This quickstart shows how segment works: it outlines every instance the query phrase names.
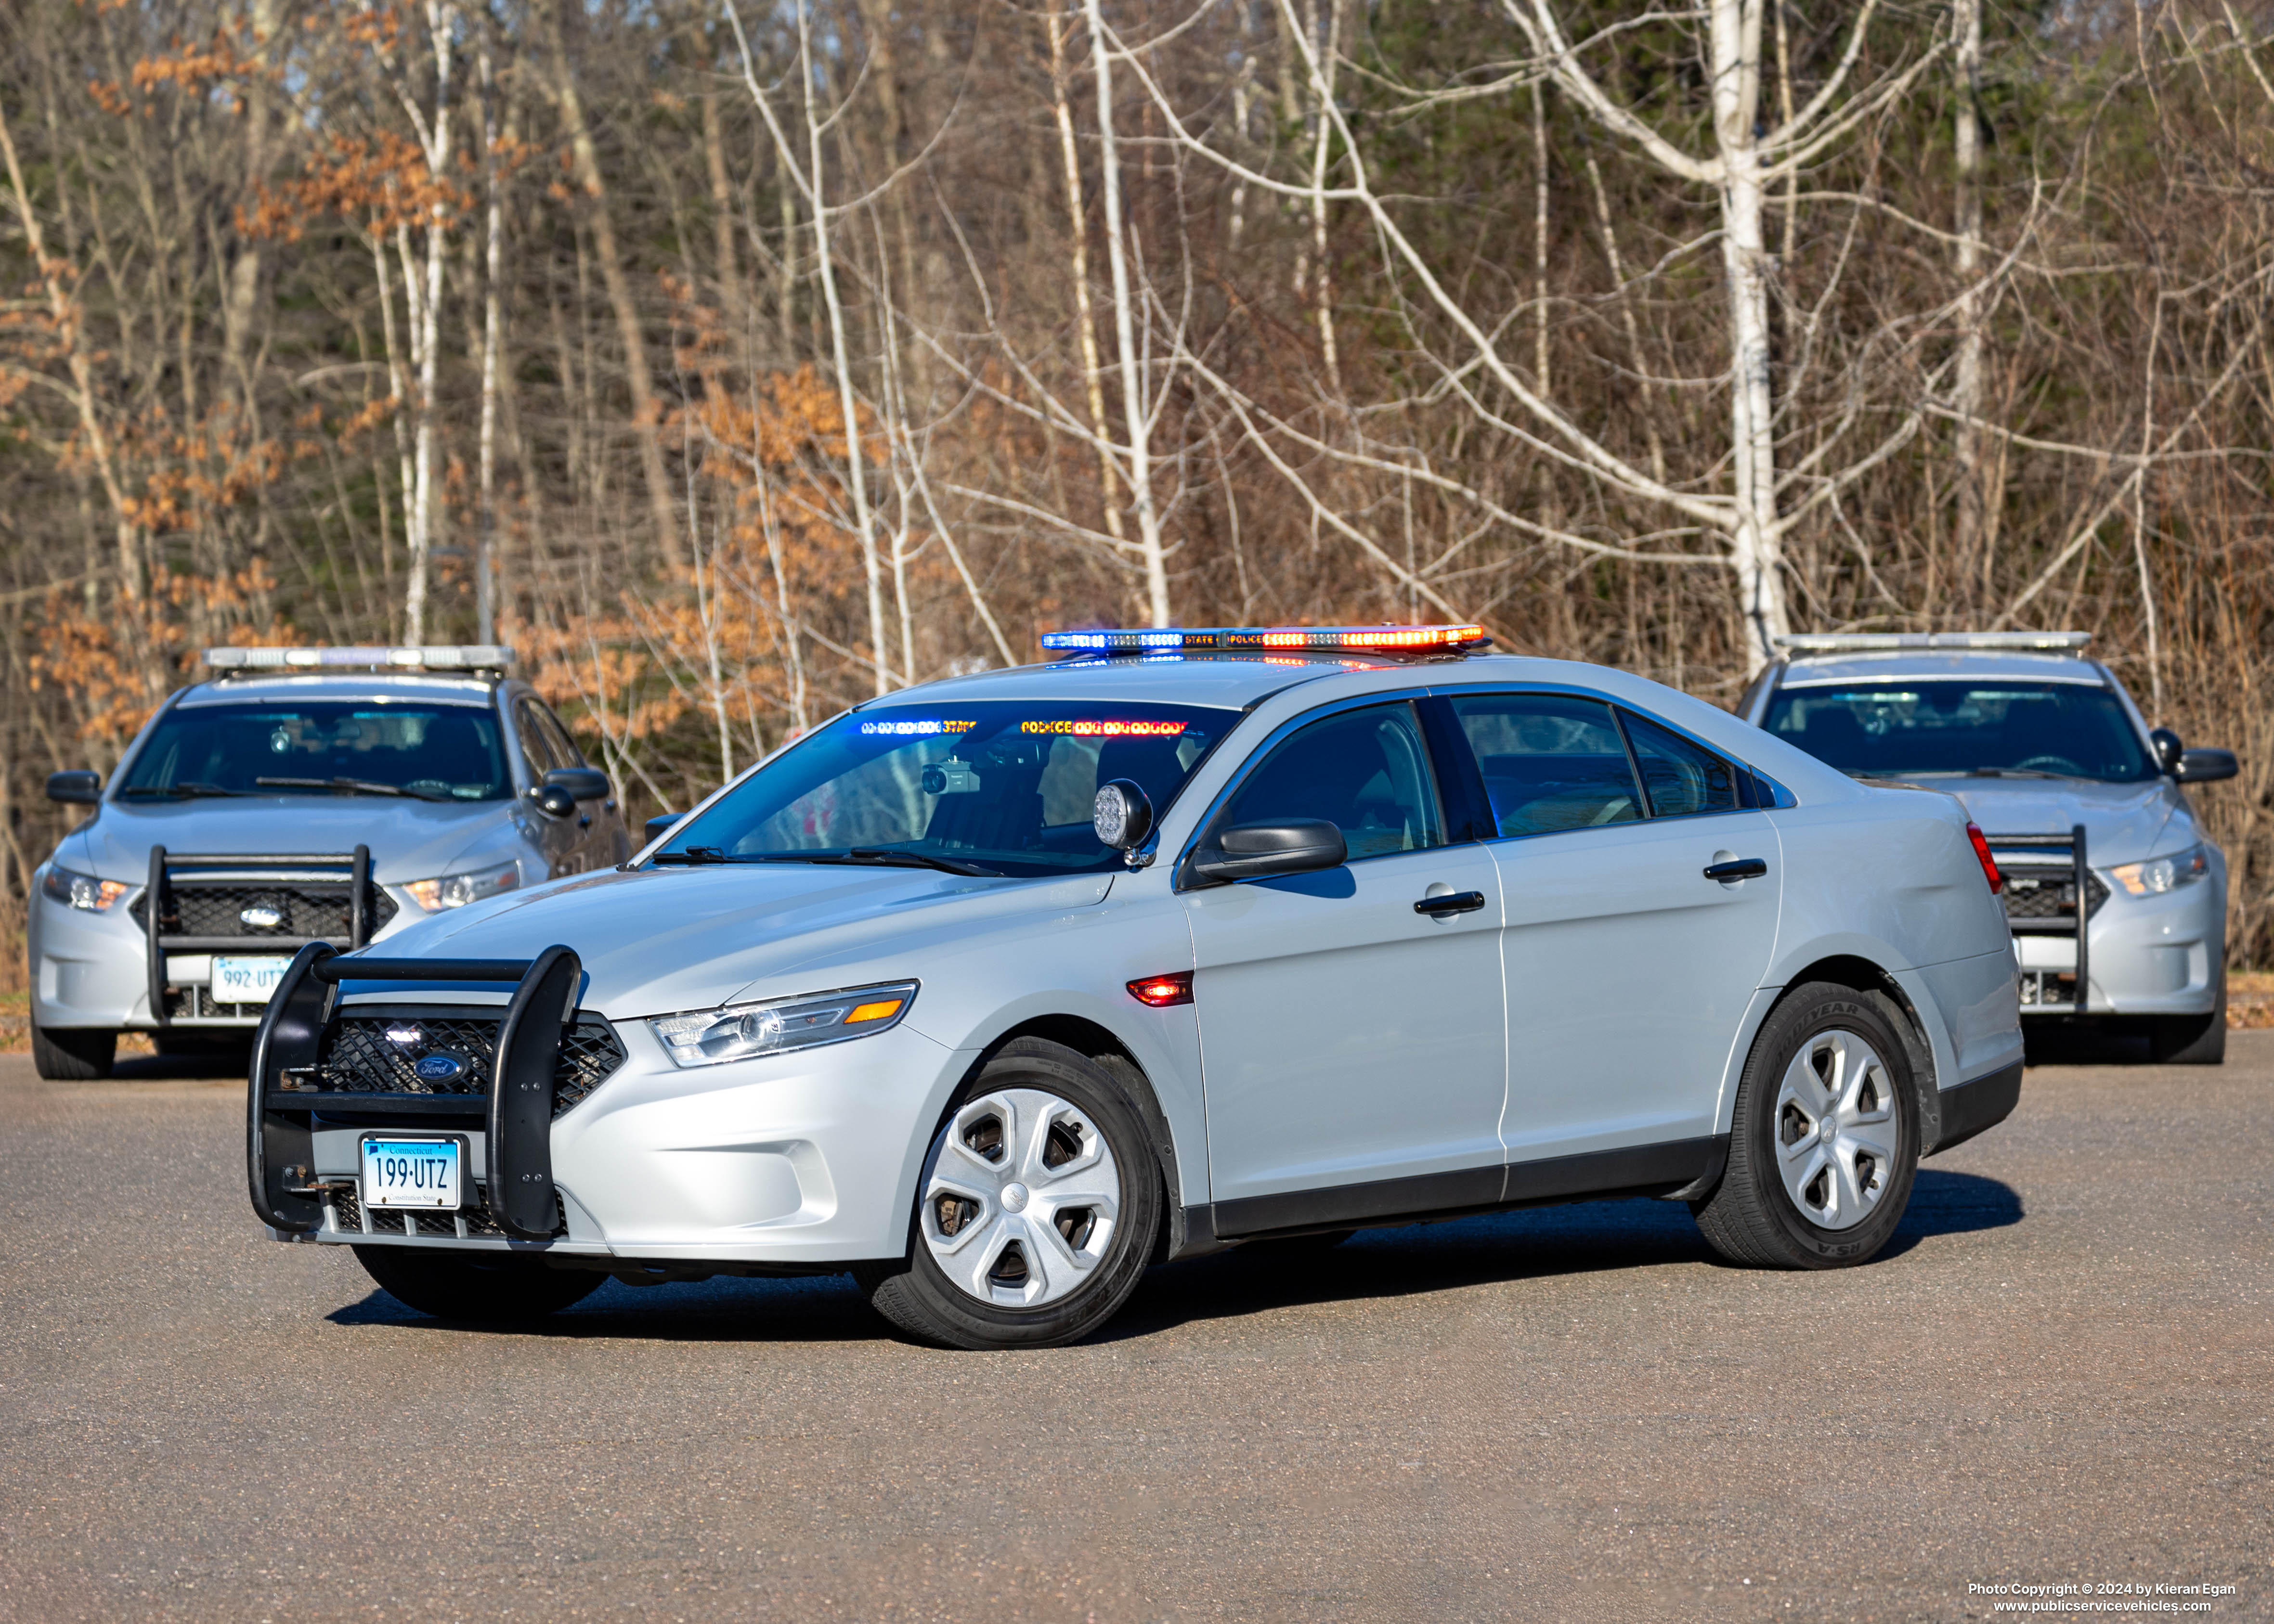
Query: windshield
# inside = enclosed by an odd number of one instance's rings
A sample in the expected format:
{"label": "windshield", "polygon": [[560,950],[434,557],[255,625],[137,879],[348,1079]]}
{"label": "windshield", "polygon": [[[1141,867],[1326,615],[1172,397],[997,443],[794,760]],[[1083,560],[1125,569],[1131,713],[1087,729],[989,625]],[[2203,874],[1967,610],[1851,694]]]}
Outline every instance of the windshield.
{"label": "windshield", "polygon": [[365,702],[290,702],[176,707],[160,720],[117,793],[121,799],[209,794],[399,793],[420,799],[475,801],[510,796],[497,717],[486,708]]}
{"label": "windshield", "polygon": [[1784,689],[1776,694],[1764,723],[1766,730],[1853,776],[1898,777],[1939,773],[2048,775],[2115,782],[2133,782],[2155,777],[2157,770],[2117,696],[2105,688],[2059,683],[1936,680]]}
{"label": "windshield", "polygon": [[1022,876],[1097,871],[1118,864],[1120,853],[1097,841],[1091,824],[1099,786],[1119,778],[1139,783],[1158,815],[1165,810],[1196,765],[1240,718],[1239,711],[1148,703],[993,702],[864,710],[847,716],[796,745],[672,834],[656,859],[662,861],[859,861],[908,863]]}

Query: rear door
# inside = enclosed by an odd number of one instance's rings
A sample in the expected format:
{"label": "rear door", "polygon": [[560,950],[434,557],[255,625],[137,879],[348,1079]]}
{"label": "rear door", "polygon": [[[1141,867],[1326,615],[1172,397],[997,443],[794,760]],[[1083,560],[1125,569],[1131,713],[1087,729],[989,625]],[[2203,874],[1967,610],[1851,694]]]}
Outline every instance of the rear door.
{"label": "rear door", "polygon": [[[1540,693],[1456,693],[1447,695],[1483,782],[1496,836],[1490,843],[1506,903],[1502,949],[1509,1016],[1510,1090],[1502,1134],[1511,1165],[1510,1195],[1526,1193],[1525,1163],[1704,1139],[1712,1134],[1727,1056],[1774,950],[1781,864],[1774,831],[1764,811],[1745,808],[1751,778],[1717,754],[1666,726],[1592,697]],[[1764,866],[1758,877],[1717,881],[1706,868],[1751,858]],[[1637,1159],[1635,1184],[1654,1182],[1648,1157]],[[1593,1171],[1613,1183],[1630,1182],[1600,1165]]]}
{"label": "rear door", "polygon": [[1212,1181],[1219,1231],[1227,1235],[1497,1201],[1503,1159],[1498,1131],[1505,1078],[1498,876],[1483,845],[1449,840],[1445,805],[1417,705],[1404,700],[1338,709],[1299,725],[1269,745],[1211,820],[1211,825],[1320,817],[1342,828],[1351,860],[1331,871],[1185,891],[1195,950],[1195,1003],[1202,1046]]}

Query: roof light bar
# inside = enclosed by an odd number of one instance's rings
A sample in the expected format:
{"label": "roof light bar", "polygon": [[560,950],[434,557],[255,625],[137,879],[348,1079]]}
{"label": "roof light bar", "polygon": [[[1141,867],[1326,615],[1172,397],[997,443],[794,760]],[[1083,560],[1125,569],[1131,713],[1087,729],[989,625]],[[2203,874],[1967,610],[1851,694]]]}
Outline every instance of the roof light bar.
{"label": "roof light bar", "polygon": [[203,652],[205,665],[218,671],[282,671],[358,669],[446,670],[502,669],[514,660],[509,646],[489,644],[380,647],[211,648]]}
{"label": "roof light bar", "polygon": [[1066,652],[1148,653],[1165,651],[1359,651],[1391,652],[1442,650],[1459,651],[1490,647],[1491,640],[1480,626],[1380,626],[1319,628],[1230,628],[1072,631],[1044,634],[1040,640],[1044,650]]}
{"label": "roof light bar", "polygon": [[1814,634],[1778,635],[1770,639],[1776,647],[1796,654],[1908,650],[2002,650],[2080,653],[2093,640],[2091,632],[1991,632]]}

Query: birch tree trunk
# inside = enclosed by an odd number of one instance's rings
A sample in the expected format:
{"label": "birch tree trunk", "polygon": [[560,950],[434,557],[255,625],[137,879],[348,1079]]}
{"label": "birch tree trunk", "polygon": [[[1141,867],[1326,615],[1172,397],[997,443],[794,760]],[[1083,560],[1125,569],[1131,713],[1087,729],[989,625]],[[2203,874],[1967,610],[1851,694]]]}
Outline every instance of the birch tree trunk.
{"label": "birch tree trunk", "polygon": [[1735,505],[1729,533],[1730,560],[1749,643],[1757,662],[1773,658],[1773,638],[1788,631],[1777,519],[1770,321],[1771,264],[1764,232],[1765,184],[1757,137],[1763,0],[1711,0],[1710,30],[1715,137],[1721,160],[1721,238],[1730,336],[1730,436]]}
{"label": "birch tree trunk", "polygon": [[1173,623],[1165,565],[1165,549],[1152,485],[1148,380],[1140,364],[1135,335],[1131,280],[1126,243],[1111,77],[1111,55],[1098,0],[1084,0],[1092,40],[1102,154],[1102,200],[1115,304],[1114,315],[1128,447],[1130,477],[1146,584],[1149,625],[1164,628]]}
{"label": "birch tree trunk", "polygon": [[1954,439],[1956,488],[1955,556],[1960,569],[1987,570],[1975,560],[1986,541],[1982,439],[1976,425],[1983,405],[1982,298],[1975,285],[1980,276],[1982,210],[1979,186],[1980,135],[1977,103],[1982,34],[1980,0],[1955,0],[1952,26],[1956,45],[1954,127],[1955,185],[1954,270],[1961,285],[1957,318],[1961,332],[1953,382],[1952,403],[1960,418]]}

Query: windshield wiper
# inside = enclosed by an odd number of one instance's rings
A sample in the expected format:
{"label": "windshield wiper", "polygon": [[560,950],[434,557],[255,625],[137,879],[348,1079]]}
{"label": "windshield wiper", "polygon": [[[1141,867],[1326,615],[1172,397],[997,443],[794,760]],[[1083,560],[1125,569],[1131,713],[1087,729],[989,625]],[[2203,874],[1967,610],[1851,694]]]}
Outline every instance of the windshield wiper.
{"label": "windshield wiper", "polygon": [[896,848],[852,847],[840,861],[874,863],[882,866],[906,866],[922,867],[964,876],[1001,877],[1000,871],[967,861]]}
{"label": "windshield wiper", "polygon": [[1979,767],[1969,771],[1967,777],[1995,778],[2007,777],[2041,778],[2058,778],[2072,776],[2037,769],[2019,767]]}
{"label": "windshield wiper", "polygon": [[201,781],[184,781],[170,786],[129,787],[119,792],[121,797],[162,797],[180,799],[243,796],[250,793]]}
{"label": "windshield wiper", "polygon": [[258,787],[316,789],[342,793],[414,798],[425,801],[446,801],[448,796],[380,782],[342,777],[328,778],[282,777],[259,777],[254,780]]}
{"label": "windshield wiper", "polygon": [[659,864],[682,864],[693,866],[726,863],[732,861],[719,846],[700,846],[677,850],[658,852],[651,861]]}

